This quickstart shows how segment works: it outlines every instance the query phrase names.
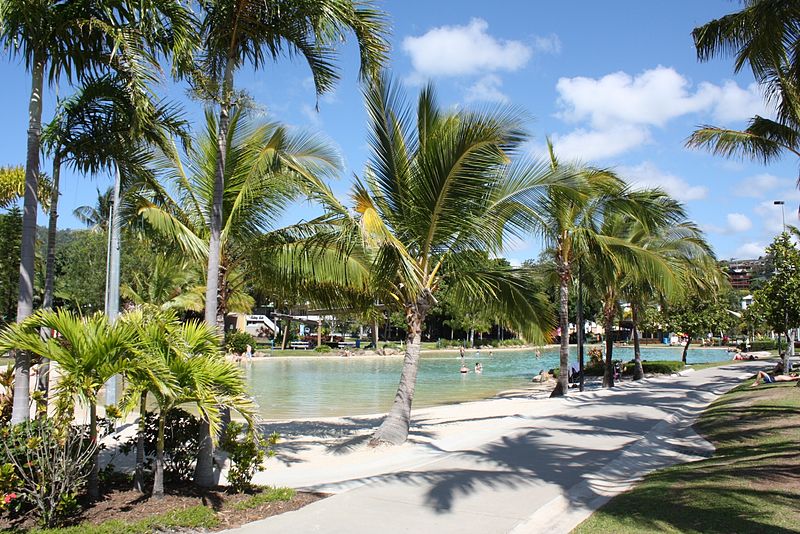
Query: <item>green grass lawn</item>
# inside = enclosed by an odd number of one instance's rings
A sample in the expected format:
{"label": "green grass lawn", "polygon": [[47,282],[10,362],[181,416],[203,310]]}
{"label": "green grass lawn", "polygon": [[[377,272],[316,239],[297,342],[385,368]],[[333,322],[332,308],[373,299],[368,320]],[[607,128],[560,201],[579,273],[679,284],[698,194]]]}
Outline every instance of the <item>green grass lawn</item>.
{"label": "green grass lawn", "polygon": [[601,533],[681,532],[686,533],[777,533],[800,532],[800,388],[793,383],[779,383],[751,388],[749,381],[720,398],[706,410],[694,427],[717,448],[713,458],[672,467],[653,473],[634,489],[613,499],[573,531],[578,534]]}

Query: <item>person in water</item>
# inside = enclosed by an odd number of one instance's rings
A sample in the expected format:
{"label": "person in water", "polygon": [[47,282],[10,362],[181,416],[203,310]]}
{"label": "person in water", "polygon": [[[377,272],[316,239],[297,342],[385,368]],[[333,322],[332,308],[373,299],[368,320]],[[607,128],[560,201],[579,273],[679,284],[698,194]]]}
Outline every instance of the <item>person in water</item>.
{"label": "person in water", "polygon": [[462,366],[460,369],[460,373],[465,374],[469,372],[469,370],[467,366],[466,365],[462,365]]}
{"label": "person in water", "polygon": [[482,373],[482,364],[479,362],[478,361],[475,365],[475,373]]}

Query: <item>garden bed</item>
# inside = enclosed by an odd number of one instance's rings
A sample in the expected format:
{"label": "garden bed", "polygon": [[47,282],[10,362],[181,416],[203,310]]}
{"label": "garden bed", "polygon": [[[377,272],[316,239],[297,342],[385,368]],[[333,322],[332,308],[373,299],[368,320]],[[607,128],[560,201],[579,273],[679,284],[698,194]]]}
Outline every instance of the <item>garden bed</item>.
{"label": "garden bed", "polygon": [[202,489],[190,484],[167,487],[164,498],[157,500],[134,491],[126,484],[108,490],[101,500],[91,505],[86,505],[69,527],[52,529],[37,529],[32,517],[21,518],[14,522],[4,518],[0,519],[0,532],[20,534],[145,534],[153,532],[211,532],[237,527],[246,523],[298,509],[325,497],[324,494],[295,491],[287,488],[257,488],[253,493],[237,494],[227,493],[224,488]]}

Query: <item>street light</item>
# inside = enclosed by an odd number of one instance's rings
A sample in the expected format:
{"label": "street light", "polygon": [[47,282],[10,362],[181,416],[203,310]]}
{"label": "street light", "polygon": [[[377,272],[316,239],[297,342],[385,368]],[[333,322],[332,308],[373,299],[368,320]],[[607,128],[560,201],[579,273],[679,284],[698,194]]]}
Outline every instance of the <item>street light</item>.
{"label": "street light", "polygon": [[785,217],[785,213],[784,209],[785,201],[781,200],[776,200],[772,203],[775,205],[780,205],[781,207],[782,216],[783,232],[787,231],[786,230]]}

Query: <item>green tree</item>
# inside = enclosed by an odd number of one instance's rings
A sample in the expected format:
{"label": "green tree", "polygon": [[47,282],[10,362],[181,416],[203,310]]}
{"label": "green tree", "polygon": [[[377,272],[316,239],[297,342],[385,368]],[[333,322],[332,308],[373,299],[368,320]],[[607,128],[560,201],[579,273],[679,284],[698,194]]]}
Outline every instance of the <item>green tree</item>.
{"label": "green tree", "polygon": [[[25,350],[46,357],[59,365],[60,378],[55,392],[57,400],[57,411],[64,424],[71,424],[76,397],[89,408],[90,440],[97,443],[97,412],[98,392],[109,378],[137,365],[147,366],[147,362],[134,356],[135,330],[125,323],[110,324],[105,315],[98,313],[85,318],[64,310],[54,311],[40,310],[21,322],[11,325],[0,333],[0,351]],[[98,457],[95,451],[88,483],[89,498],[95,499],[99,497],[98,473]],[[49,329],[58,335],[44,339],[40,334],[41,329]]]}
{"label": "green tree", "polygon": [[788,369],[788,359],[794,355],[794,339],[792,339],[792,330],[800,326],[800,254],[788,233],[784,232],[775,238],[773,242],[767,249],[767,253],[773,257],[775,270],[772,276],[766,283],[763,288],[754,293],[754,303],[768,325],[773,331],[785,334],[787,338],[787,349],[784,353],[784,369]]}
{"label": "green tree", "polygon": [[[6,0],[0,4],[0,41],[14,55],[22,56],[27,70],[31,73],[24,201],[17,320],[22,320],[32,313],[38,186],[40,178],[40,160],[43,93],[45,77],[51,85],[65,75],[71,80],[111,70],[125,74],[131,95],[146,95],[144,87],[152,78],[153,69],[158,69],[158,59],[171,49],[191,49],[191,18],[189,9],[179,0],[139,0],[130,3],[123,0],[109,0],[102,2],[63,2],[52,0]],[[28,391],[30,380],[30,355],[22,351],[16,353],[15,401],[12,422],[17,423],[28,419]],[[160,31],[168,26],[170,31]]]}
{"label": "green tree", "polygon": [[557,181],[544,163],[512,162],[526,138],[518,115],[497,110],[478,112],[445,110],[437,104],[432,86],[421,91],[415,109],[407,105],[392,83],[385,76],[364,90],[370,121],[369,141],[372,154],[362,180],[355,181],[351,195],[352,210],[340,202],[331,191],[319,198],[327,213],[300,227],[312,236],[292,245],[295,253],[286,257],[286,279],[330,278],[345,287],[356,287],[371,299],[377,298],[391,309],[402,310],[406,324],[406,347],[400,382],[391,411],[372,437],[371,443],[400,444],[407,438],[419,362],[422,327],[429,311],[436,302],[444,280],[453,303],[480,303],[491,315],[502,318],[529,341],[542,342],[552,328],[552,313],[543,296],[531,290],[523,271],[497,265],[487,267],[482,258],[501,255],[504,235],[525,233],[544,201],[548,187]]}
{"label": "green tree", "polygon": [[687,364],[687,353],[692,338],[699,335],[703,336],[712,332],[727,329],[733,319],[724,303],[720,302],[715,293],[706,290],[698,291],[693,288],[684,293],[682,298],[668,303],[664,311],[665,318],[672,331],[682,333],[688,337],[682,355],[682,362]]}
{"label": "green tree", "polygon": [[127,408],[140,408],[145,404],[141,399],[149,392],[158,404],[158,429],[153,496],[159,499],[164,497],[164,436],[166,415],[173,409],[181,405],[191,404],[197,409],[201,416],[209,425],[211,437],[218,436],[221,426],[221,406],[233,409],[246,419],[250,428],[254,428],[255,406],[248,394],[244,378],[236,365],[226,360],[220,351],[221,341],[215,327],[198,321],[180,322],[175,314],[170,312],[148,312],[148,318],[141,313],[125,320],[138,324],[138,336],[137,351],[147,359],[158,362],[158,368],[166,371],[165,375],[153,375],[154,380],[139,380],[126,392]]}
{"label": "green tree", "polygon": [[16,320],[16,311],[18,291],[19,273],[20,248],[22,229],[22,215],[19,208],[13,208],[6,213],[0,215],[0,322],[7,323]]}

